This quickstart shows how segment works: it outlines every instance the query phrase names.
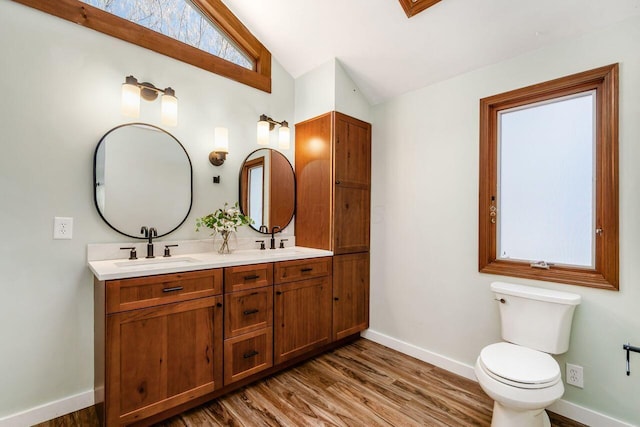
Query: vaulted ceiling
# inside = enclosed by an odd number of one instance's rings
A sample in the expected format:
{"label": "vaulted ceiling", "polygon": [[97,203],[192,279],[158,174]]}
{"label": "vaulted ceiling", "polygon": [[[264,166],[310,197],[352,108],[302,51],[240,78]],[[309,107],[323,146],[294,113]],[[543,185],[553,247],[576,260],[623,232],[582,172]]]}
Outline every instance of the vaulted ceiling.
{"label": "vaulted ceiling", "polygon": [[224,2],[250,30],[269,49],[276,60],[295,78],[336,57],[369,101],[375,104],[401,94],[544,46],[560,39],[581,34],[640,14],[640,0],[442,0],[408,19],[398,0],[224,0]]}

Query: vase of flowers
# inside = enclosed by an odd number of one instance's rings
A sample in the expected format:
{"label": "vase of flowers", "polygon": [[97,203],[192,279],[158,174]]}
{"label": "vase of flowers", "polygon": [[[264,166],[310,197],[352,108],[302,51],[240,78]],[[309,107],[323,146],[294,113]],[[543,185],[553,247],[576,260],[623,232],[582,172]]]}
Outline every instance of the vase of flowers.
{"label": "vase of flowers", "polygon": [[200,218],[196,218],[196,232],[203,226],[213,230],[214,241],[217,234],[221,235],[222,239],[222,244],[218,250],[219,254],[232,253],[229,244],[229,239],[233,232],[237,231],[238,227],[245,225],[252,224],[253,220],[249,217],[243,214],[240,210],[237,203],[230,207],[226,202],[223,208],[218,209],[212,213]]}

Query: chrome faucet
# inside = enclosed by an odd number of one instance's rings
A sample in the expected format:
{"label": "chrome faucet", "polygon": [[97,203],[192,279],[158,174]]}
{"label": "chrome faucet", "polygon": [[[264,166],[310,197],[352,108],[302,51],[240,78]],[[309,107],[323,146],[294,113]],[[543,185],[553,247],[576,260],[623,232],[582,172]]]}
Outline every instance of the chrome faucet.
{"label": "chrome faucet", "polygon": [[[273,226],[271,231],[270,248],[271,249],[276,249],[275,243],[275,239],[274,235],[275,233],[281,231],[281,227],[277,226]],[[277,231],[276,230],[277,228]]]}
{"label": "chrome faucet", "polygon": [[144,235],[145,238],[148,238],[147,250],[147,254],[146,258],[154,258],[154,252],[153,237],[157,237],[157,230],[153,227],[147,228],[146,226],[142,226],[141,229],[140,233]]}

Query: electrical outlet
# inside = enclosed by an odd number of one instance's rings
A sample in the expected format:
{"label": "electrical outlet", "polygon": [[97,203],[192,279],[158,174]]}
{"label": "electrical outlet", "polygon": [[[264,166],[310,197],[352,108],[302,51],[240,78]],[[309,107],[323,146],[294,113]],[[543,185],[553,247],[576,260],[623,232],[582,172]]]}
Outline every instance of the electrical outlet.
{"label": "electrical outlet", "polygon": [[54,224],[53,239],[72,239],[73,227],[73,218],[69,217],[54,217]]}
{"label": "electrical outlet", "polygon": [[582,366],[566,363],[566,383],[580,388],[584,388],[583,368]]}

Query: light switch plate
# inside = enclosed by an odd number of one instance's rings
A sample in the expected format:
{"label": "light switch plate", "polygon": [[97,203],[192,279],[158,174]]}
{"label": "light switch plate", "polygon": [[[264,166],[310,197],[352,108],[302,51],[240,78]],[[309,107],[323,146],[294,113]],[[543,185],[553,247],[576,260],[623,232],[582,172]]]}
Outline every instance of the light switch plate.
{"label": "light switch plate", "polygon": [[72,239],[73,229],[73,218],[69,217],[54,217],[54,224],[53,239]]}

